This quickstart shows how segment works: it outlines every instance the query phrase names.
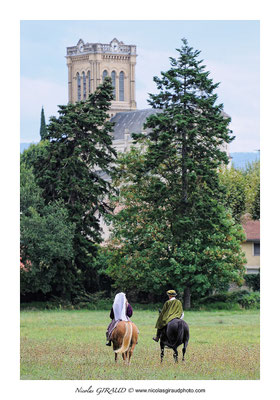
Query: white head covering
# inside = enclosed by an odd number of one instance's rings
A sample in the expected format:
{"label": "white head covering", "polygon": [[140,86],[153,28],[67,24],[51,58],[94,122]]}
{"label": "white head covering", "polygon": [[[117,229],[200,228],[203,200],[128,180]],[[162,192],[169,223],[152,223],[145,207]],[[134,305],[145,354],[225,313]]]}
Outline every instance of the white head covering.
{"label": "white head covering", "polygon": [[115,297],[113,305],[114,317],[115,320],[119,320],[128,321],[128,319],[126,315],[126,295],[123,293],[118,293]]}

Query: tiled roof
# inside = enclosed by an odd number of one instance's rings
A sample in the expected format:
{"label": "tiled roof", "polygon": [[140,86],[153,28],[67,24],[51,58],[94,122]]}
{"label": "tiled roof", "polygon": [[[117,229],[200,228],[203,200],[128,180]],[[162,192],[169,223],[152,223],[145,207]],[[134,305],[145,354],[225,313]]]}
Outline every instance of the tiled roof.
{"label": "tiled roof", "polygon": [[246,235],[246,239],[247,241],[260,240],[260,221],[258,220],[254,220],[248,219],[244,221],[243,221],[242,225]]}

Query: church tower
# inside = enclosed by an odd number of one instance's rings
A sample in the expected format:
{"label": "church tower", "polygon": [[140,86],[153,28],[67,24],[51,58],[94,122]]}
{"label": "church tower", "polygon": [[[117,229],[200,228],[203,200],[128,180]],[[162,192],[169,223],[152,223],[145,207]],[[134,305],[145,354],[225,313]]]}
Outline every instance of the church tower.
{"label": "church tower", "polygon": [[115,38],[109,44],[93,43],[84,43],[82,39],[79,40],[76,46],[68,47],[66,56],[68,69],[68,101],[72,103],[86,99],[90,93],[93,93],[107,75],[111,77],[114,90],[114,99],[111,106],[110,115],[111,117],[120,112],[136,110],[135,91],[135,79],[136,49],[136,45],[126,45]]}

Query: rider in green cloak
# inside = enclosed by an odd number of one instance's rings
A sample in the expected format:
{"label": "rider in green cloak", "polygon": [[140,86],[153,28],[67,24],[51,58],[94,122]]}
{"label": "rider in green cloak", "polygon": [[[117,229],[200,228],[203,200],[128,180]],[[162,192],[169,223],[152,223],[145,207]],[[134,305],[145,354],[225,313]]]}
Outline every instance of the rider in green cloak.
{"label": "rider in green cloak", "polygon": [[166,301],[156,323],[157,333],[156,337],[153,338],[157,343],[159,339],[162,332],[162,329],[172,320],[176,318],[183,318],[184,315],[183,310],[182,304],[177,298],[176,300],[177,293],[173,290],[168,290],[167,293],[169,300]]}

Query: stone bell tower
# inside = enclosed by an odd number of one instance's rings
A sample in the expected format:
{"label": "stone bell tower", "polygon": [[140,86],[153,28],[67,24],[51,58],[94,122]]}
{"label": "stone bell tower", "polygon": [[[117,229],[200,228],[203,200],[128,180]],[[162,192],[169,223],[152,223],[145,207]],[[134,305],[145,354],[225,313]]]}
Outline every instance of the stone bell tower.
{"label": "stone bell tower", "polygon": [[84,43],[82,39],[79,40],[76,46],[71,47],[67,47],[67,55],[66,55],[68,70],[68,102],[74,102],[84,100],[88,97],[89,93],[93,93],[103,80],[107,76],[111,77],[114,90],[114,97],[110,112],[110,117],[114,116],[117,112],[130,111],[136,110],[135,91],[135,79],[136,49],[136,45],[126,45],[115,38],[109,44],[93,43]]}

